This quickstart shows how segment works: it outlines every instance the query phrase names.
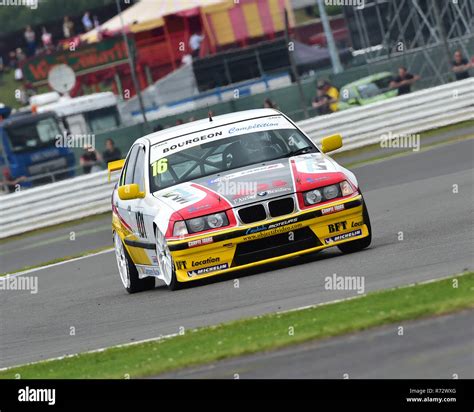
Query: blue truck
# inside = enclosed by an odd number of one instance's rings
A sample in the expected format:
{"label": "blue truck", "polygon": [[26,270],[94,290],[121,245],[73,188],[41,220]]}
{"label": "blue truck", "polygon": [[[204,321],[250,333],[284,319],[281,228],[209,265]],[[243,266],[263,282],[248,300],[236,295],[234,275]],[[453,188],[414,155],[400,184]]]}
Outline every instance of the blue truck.
{"label": "blue truck", "polygon": [[[71,149],[67,147],[58,147],[58,136],[64,135],[64,128],[54,112],[41,113],[23,112],[10,114],[8,109],[4,107],[0,109],[0,168],[4,182],[13,181],[20,178],[22,187],[31,187],[74,176],[75,157]],[[7,185],[12,192],[11,186]]]}

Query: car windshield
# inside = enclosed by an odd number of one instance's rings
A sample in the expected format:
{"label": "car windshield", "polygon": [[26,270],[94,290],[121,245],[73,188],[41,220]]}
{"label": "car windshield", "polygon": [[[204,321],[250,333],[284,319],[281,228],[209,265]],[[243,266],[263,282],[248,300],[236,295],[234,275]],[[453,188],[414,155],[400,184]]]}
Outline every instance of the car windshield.
{"label": "car windshield", "polygon": [[7,128],[7,134],[9,138],[13,152],[25,152],[49,146],[53,146],[58,136],[61,136],[61,131],[57,121],[53,116],[48,118],[44,118],[36,122],[18,125],[13,125]]}
{"label": "car windshield", "polygon": [[236,136],[211,140],[157,159],[152,159],[150,166],[150,189],[152,193],[159,190],[181,183],[206,176],[279,158],[290,157],[293,153],[298,154],[318,150],[304,135],[287,122],[291,128],[280,128],[240,134]]}

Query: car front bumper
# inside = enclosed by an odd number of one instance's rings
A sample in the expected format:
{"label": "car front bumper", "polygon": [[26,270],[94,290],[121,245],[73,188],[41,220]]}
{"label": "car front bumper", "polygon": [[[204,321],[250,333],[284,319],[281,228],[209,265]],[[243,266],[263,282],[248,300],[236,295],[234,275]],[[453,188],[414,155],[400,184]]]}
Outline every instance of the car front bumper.
{"label": "car front bumper", "polygon": [[292,214],[285,217],[243,226],[181,240],[167,240],[175,264],[176,274],[178,282],[185,282],[235,271],[302,255],[368,236],[369,230],[364,219],[364,205],[363,198],[360,194],[355,196]]}

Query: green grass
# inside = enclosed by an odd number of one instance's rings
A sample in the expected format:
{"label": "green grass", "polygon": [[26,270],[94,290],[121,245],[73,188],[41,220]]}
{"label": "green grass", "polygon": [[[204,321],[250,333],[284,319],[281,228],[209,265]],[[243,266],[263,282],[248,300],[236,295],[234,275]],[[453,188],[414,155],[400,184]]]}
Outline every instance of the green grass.
{"label": "green grass", "polygon": [[20,102],[15,98],[15,90],[22,89],[23,83],[14,79],[14,70],[10,70],[2,75],[0,78],[0,103],[2,103],[13,108],[18,108],[22,106]]}
{"label": "green grass", "polygon": [[[215,326],[190,330],[183,335],[165,339],[112,348],[99,352],[81,354],[59,360],[45,361],[13,368],[0,372],[0,378],[12,378],[16,377],[49,379],[56,378],[115,378],[151,376],[174,369],[206,363],[230,357],[274,349],[307,341],[345,334],[385,324],[454,312],[468,308],[474,308],[474,271],[441,280],[371,293],[354,299],[305,309],[241,320]],[[455,278],[458,282],[458,288],[453,287]],[[291,327],[295,333],[290,334]]]}

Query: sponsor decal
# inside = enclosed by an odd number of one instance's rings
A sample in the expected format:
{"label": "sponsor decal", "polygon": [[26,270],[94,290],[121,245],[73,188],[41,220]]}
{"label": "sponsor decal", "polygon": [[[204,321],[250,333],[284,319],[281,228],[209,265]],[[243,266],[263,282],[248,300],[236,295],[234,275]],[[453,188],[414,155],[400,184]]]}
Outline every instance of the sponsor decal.
{"label": "sponsor decal", "polygon": [[[268,195],[280,193],[292,191],[290,187],[278,187],[280,188],[275,188],[267,190],[263,192],[259,193],[259,196],[263,196]],[[265,193],[263,194],[260,193]]]}
{"label": "sponsor decal", "polygon": [[195,205],[191,206],[186,210],[191,213],[206,209],[211,208],[211,205],[209,204],[206,204],[202,205]]}
{"label": "sponsor decal", "polygon": [[183,270],[187,269],[187,265],[186,261],[175,261],[175,269],[178,270]]}
{"label": "sponsor decal", "polygon": [[345,209],[344,204],[339,204],[341,205],[337,205],[321,209],[322,216],[323,215],[334,213],[341,211]]}
{"label": "sponsor decal", "polygon": [[329,179],[329,177],[327,176],[324,176],[320,177],[310,177],[306,178],[306,181],[310,183],[316,183],[316,182]]}
{"label": "sponsor decal", "polygon": [[193,247],[209,244],[214,242],[212,237],[208,237],[206,238],[194,240],[188,242],[188,247],[192,248]]}
{"label": "sponsor decal", "polygon": [[284,226],[296,223],[298,221],[298,217],[286,220],[268,225],[260,225],[256,227],[250,228],[246,231],[246,235],[261,232],[266,230],[270,230],[278,228],[282,226]]}
{"label": "sponsor decal", "polygon": [[357,230],[339,235],[331,237],[325,239],[325,243],[328,244],[329,244],[347,239],[353,237],[359,236],[362,235],[362,230],[358,229],[360,230]]}
{"label": "sponsor decal", "polygon": [[176,188],[172,191],[164,194],[160,197],[171,200],[173,202],[180,204],[184,204],[197,201],[199,200],[199,198],[196,194],[186,190],[182,188]]}
{"label": "sponsor decal", "polygon": [[138,237],[142,238],[146,238],[148,236],[147,235],[144,218],[142,212],[136,212],[136,216],[137,230]]}
{"label": "sponsor decal", "polygon": [[338,232],[342,230],[346,230],[347,226],[347,222],[345,221],[341,221],[343,222],[338,222],[330,224],[328,224],[329,233],[331,233]]}
{"label": "sponsor decal", "polygon": [[262,172],[283,168],[286,167],[281,163],[274,164],[263,166],[256,168],[244,170],[235,173],[227,174],[228,175],[218,177],[208,182],[210,184],[214,184],[223,181],[233,179],[240,177]]}
{"label": "sponsor decal", "polygon": [[323,171],[328,171],[328,163],[321,155],[317,154],[312,154],[302,157],[295,157],[296,163],[296,168],[298,172],[305,173],[317,173]]}
{"label": "sponsor decal", "polygon": [[192,267],[205,265],[208,264],[221,262],[219,257],[214,258],[212,257],[207,258],[207,259],[199,261],[192,261]]}
{"label": "sponsor decal", "polygon": [[362,221],[358,221],[360,222],[352,222],[351,227],[360,227],[364,225],[364,222]]}
{"label": "sponsor decal", "polygon": [[216,132],[191,138],[172,144],[168,147],[163,147],[162,149],[162,153],[164,154],[170,151],[174,151],[179,148],[185,148],[188,146],[193,145],[193,143],[195,143],[214,138],[214,137],[223,135],[223,131],[216,131]]}
{"label": "sponsor decal", "polygon": [[270,128],[276,127],[280,126],[278,122],[265,122],[263,123],[255,123],[251,124],[241,127],[231,127],[228,132],[230,136],[231,135],[241,132],[248,132],[260,129],[264,129],[266,130]]}
{"label": "sponsor decal", "polygon": [[188,273],[186,274],[190,277],[198,276],[204,274],[217,271],[226,269],[228,268],[228,264],[227,263],[223,263],[215,266],[212,266],[198,269],[186,272]]}
{"label": "sponsor decal", "polygon": [[302,223],[296,223],[298,224],[288,225],[271,229],[269,228],[265,229],[262,231],[256,233],[252,233],[247,236],[244,236],[243,239],[245,241],[257,240],[258,239],[275,235],[291,231],[298,229],[302,227]]}
{"label": "sponsor decal", "polygon": [[158,268],[157,267],[143,266],[137,265],[136,267],[140,274],[144,275],[157,277],[160,273]]}

